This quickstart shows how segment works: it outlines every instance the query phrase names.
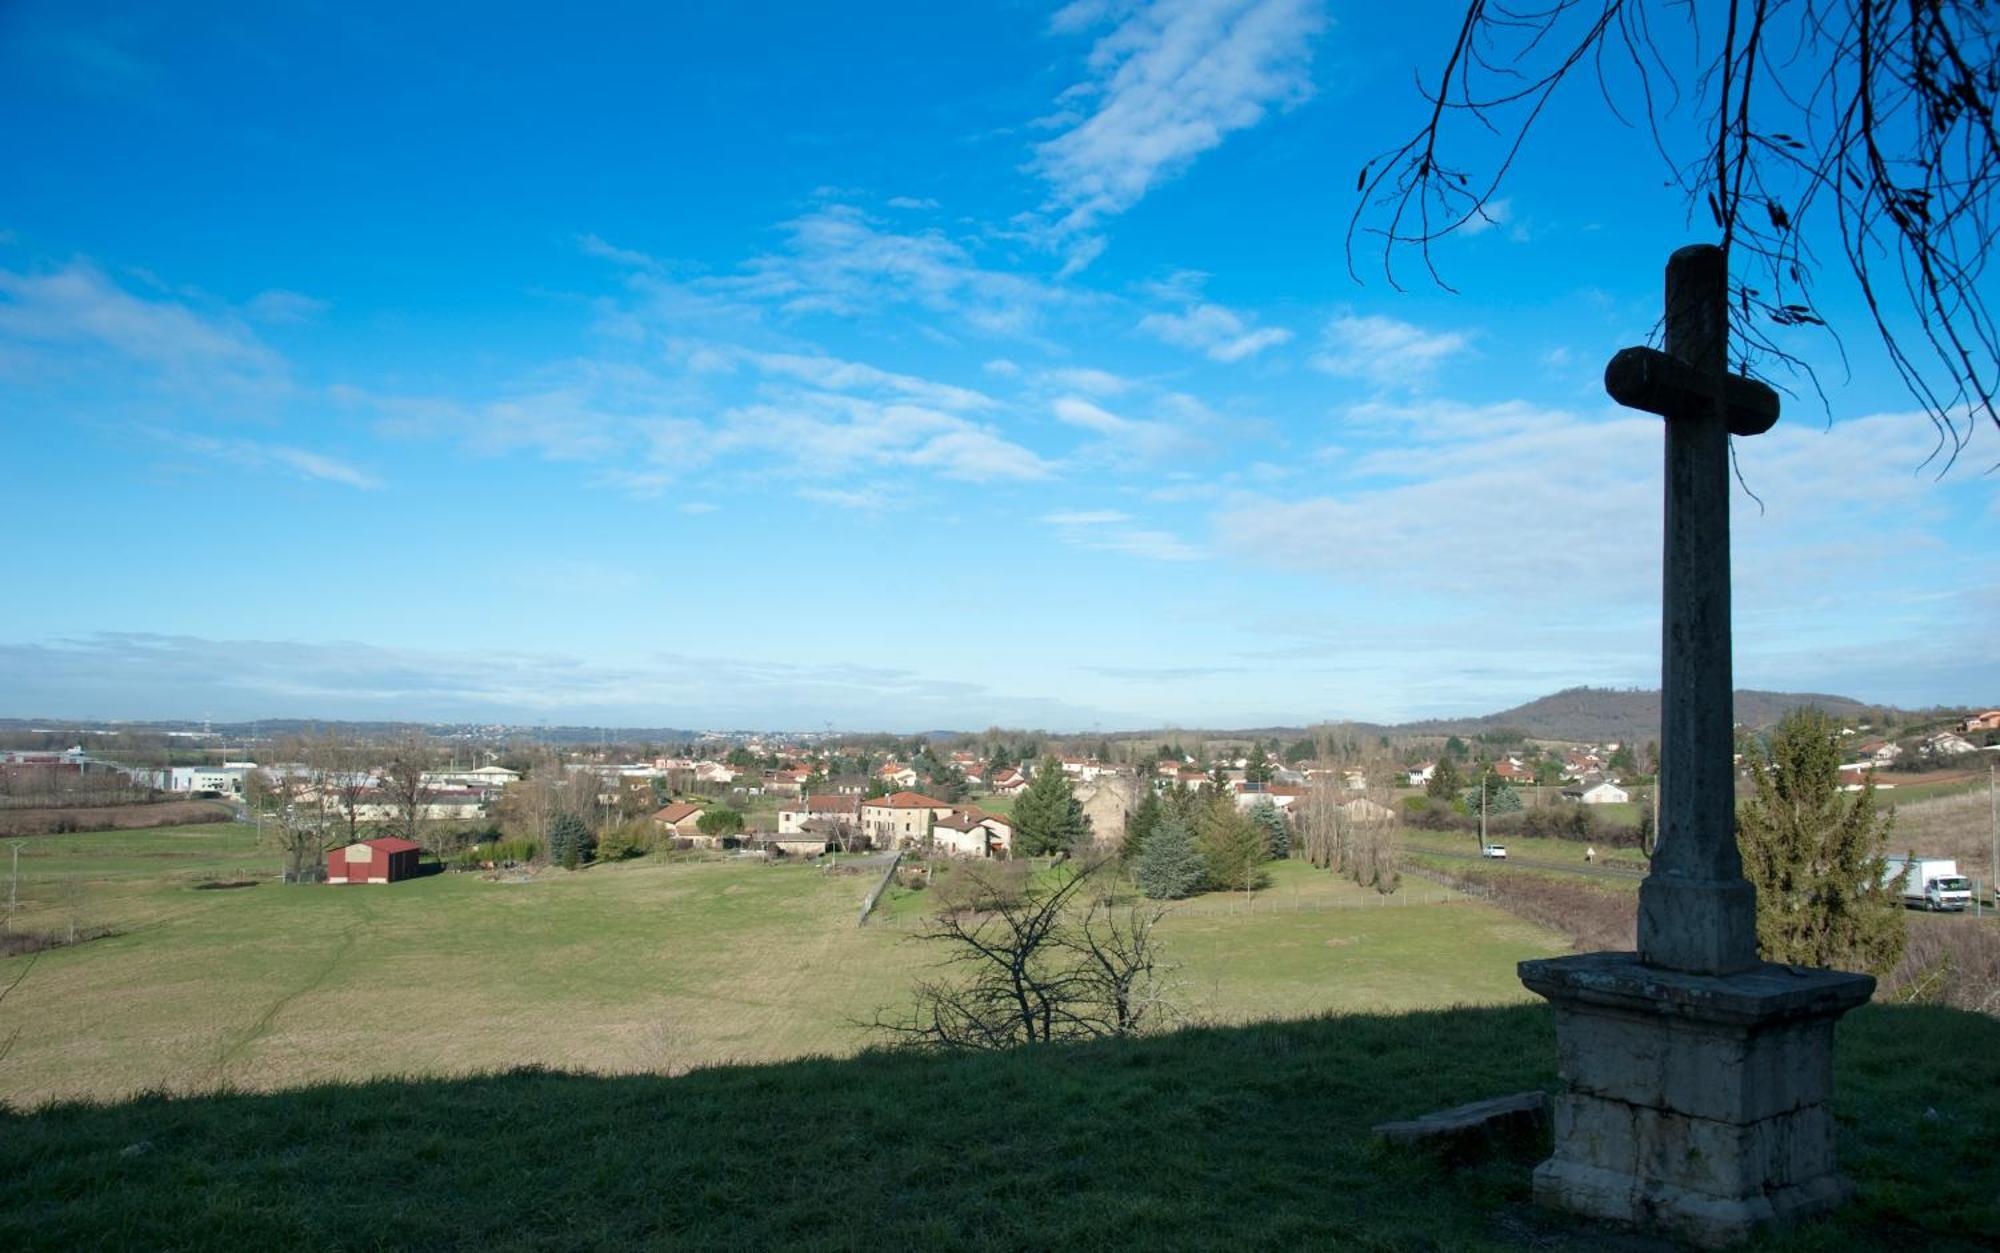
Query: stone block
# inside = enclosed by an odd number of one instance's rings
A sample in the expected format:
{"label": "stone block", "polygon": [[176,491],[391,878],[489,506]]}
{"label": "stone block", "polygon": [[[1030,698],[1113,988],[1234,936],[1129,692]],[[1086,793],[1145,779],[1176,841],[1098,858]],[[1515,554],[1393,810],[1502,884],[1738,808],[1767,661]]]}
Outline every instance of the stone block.
{"label": "stone block", "polygon": [[1429,1152],[1449,1162],[1464,1163],[1520,1149],[1540,1150],[1548,1119],[1546,1093],[1535,1090],[1480,1101],[1408,1120],[1382,1123],[1372,1130],[1388,1142]]}
{"label": "stone block", "polygon": [[1534,1174],[1537,1199],[1576,1212],[1661,1228],[1704,1244],[1730,1243],[1757,1229],[1820,1213],[1845,1199],[1849,1190],[1834,1169],[1835,1128],[1828,1107],[1834,1022],[1873,992],[1872,978],[1770,965],[1720,977],[1646,967],[1632,954],[1594,954],[1521,964],[1523,982],[1550,1000],[1556,1011],[1560,1072],[1566,1089],[1551,1101],[1555,1151]]}

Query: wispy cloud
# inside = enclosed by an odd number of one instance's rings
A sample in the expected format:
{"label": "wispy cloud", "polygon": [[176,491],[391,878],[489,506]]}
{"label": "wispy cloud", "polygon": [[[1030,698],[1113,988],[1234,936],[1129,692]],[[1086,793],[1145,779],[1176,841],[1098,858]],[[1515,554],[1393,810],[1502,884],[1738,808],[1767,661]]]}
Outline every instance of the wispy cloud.
{"label": "wispy cloud", "polygon": [[699,726],[819,727],[827,720],[844,727],[909,730],[946,725],[1082,725],[1103,714],[1065,701],[936,678],[908,669],[656,653],[590,659],[554,653],[391,648],[345,641],[285,641],[103,632],[35,642],[0,642],[0,685],[9,715],[58,712],[97,717],[179,717],[198,709],[223,718],[317,717],[526,722],[539,719],[638,726],[657,725],[666,717]]}
{"label": "wispy cloud", "polygon": [[1170,562],[1187,562],[1205,559],[1208,555],[1204,550],[1186,543],[1168,531],[1131,526],[1129,516],[1117,510],[1081,510],[1056,512],[1044,516],[1041,521],[1054,528],[1058,539],[1069,546]]}
{"label": "wispy cloud", "polygon": [[1384,387],[1423,385],[1442,363],[1469,350],[1471,335],[1458,331],[1434,332],[1384,315],[1349,315],[1333,318],[1324,330],[1321,350],[1311,359],[1314,367],[1339,376],[1359,379]]}
{"label": "wispy cloud", "polygon": [[1056,230],[1073,235],[1124,211],[1235,132],[1257,125],[1271,108],[1294,105],[1310,97],[1311,41],[1324,24],[1318,0],[1156,0],[1152,2],[1083,0],[1056,13],[1051,25],[1060,34],[1113,25],[1097,39],[1087,57],[1088,77],[1062,93],[1058,112],[1042,123],[1061,132],[1036,148],[1031,168],[1050,184],[1052,209],[1061,215]]}
{"label": "wispy cloud", "polygon": [[329,302],[300,293],[281,289],[271,289],[260,293],[245,306],[245,311],[253,320],[270,324],[298,324],[315,320],[330,308]]}
{"label": "wispy cloud", "polygon": [[156,383],[197,392],[268,395],[286,386],[283,359],[260,342],[240,319],[225,309],[202,309],[173,298],[150,299],[133,293],[87,262],[75,262],[51,272],[23,273],[0,269],[0,345],[12,345],[18,354],[33,356],[48,371],[64,375],[101,365],[142,370]]}
{"label": "wispy cloud", "polygon": [[384,485],[382,480],[334,457],[294,446],[237,438],[219,438],[190,433],[153,430],[148,433],[161,442],[208,457],[222,459],[251,471],[278,470],[299,478],[336,484],[365,491],[379,491]]}
{"label": "wispy cloud", "polygon": [[910,232],[893,229],[854,206],[834,204],[817,209],[785,223],[786,248],[751,260],[741,275],[705,280],[699,288],[766,306],[786,315],[878,315],[905,305],[947,317],[957,325],[981,335],[1009,338],[1033,338],[1050,310],[1085,298],[1017,271],[990,268],[979,263],[967,246],[938,230]]}
{"label": "wispy cloud", "polygon": [[1180,313],[1152,313],[1139,320],[1139,329],[1169,344],[1202,352],[1212,360],[1225,363],[1239,362],[1291,339],[1291,330],[1274,327],[1254,329],[1249,319],[1221,305],[1203,302],[1193,304]]}

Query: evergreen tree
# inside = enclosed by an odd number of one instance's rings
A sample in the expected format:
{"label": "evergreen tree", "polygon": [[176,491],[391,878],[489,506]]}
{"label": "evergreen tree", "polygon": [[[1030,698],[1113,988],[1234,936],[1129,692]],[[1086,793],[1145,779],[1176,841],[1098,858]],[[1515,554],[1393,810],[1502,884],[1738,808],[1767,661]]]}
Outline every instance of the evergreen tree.
{"label": "evergreen tree", "polygon": [[1247,761],[1245,769],[1245,781],[1255,783],[1269,783],[1273,775],[1273,768],[1260,750],[1253,750]]}
{"label": "evergreen tree", "polygon": [[1488,771],[1480,777],[1480,786],[1475,786],[1463,792],[1463,799],[1469,813],[1476,815],[1480,809],[1482,789],[1485,794],[1487,813],[1491,815],[1521,812],[1523,808],[1518,792],[1503,779]]}
{"label": "evergreen tree", "polygon": [[1269,856],[1273,859],[1284,859],[1288,857],[1290,835],[1284,816],[1270,799],[1266,798],[1258,802],[1252,809],[1250,815],[1254,824],[1263,832]]}
{"label": "evergreen tree", "polygon": [[1209,797],[1196,824],[1196,844],[1208,869],[1207,885],[1220,890],[1247,890],[1259,885],[1264,876],[1260,868],[1268,859],[1266,833],[1237,808],[1233,795],[1217,788]]}
{"label": "evergreen tree", "polygon": [[1463,779],[1454,760],[1449,756],[1442,756],[1437,762],[1426,788],[1426,794],[1433,799],[1451,800],[1457,797],[1463,786]]}
{"label": "evergreen tree", "polygon": [[1196,891],[1207,876],[1207,868],[1186,821],[1168,806],[1148,835],[1137,864],[1136,878],[1142,891],[1152,899],[1179,899]]}
{"label": "evergreen tree", "polygon": [[1085,840],[1089,828],[1069,779],[1055,758],[1045,758],[1037,768],[1033,778],[1016,803],[1013,815],[1018,844],[1025,856],[1041,856],[1074,849]]}
{"label": "evergreen tree", "polygon": [[548,854],[551,861],[570,870],[587,861],[594,850],[594,843],[587,825],[578,815],[566,812],[557,815],[550,825],[548,837]]}
{"label": "evergreen tree", "polygon": [[1149,786],[1138,804],[1127,817],[1124,840],[1120,852],[1126,862],[1136,862],[1142,855],[1149,836],[1162,819],[1167,807],[1157,791]]}
{"label": "evergreen tree", "polygon": [[1753,743],[1748,757],[1756,795],[1739,808],[1736,833],[1746,876],[1756,887],[1758,945],[1766,961],[1887,973],[1901,957],[1906,938],[1904,911],[1897,895],[1881,885],[1892,815],[1877,814],[1872,780],[1849,800],[1839,789],[1838,725],[1816,708],[1787,713],[1772,734],[1768,752]]}

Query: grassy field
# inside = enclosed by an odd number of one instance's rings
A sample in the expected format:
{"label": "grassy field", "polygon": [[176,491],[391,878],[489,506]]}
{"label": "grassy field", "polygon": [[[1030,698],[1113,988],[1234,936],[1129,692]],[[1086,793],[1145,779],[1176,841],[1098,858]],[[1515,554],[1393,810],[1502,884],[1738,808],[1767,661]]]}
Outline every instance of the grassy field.
{"label": "grassy field", "polygon": [[[30,1115],[0,1113],[0,1247],[11,1249],[440,1249],[444,1250],[1242,1248],[1657,1250],[1677,1247],[1535,1208],[1529,1201],[1529,1169],[1540,1151],[1453,1169],[1378,1144],[1369,1127],[1484,1096],[1555,1085],[1553,1030],[1544,1007],[1512,1006],[1204,1029],[1135,1041],[945,1057],[898,1053],[709,1069],[674,1077],[537,1073],[55,1107]],[[2000,1022],[1949,1010],[1866,1007],[1841,1024],[1833,1087],[1841,1163],[1859,1195],[1833,1218],[1755,1246],[1785,1253],[1991,1249],[2000,1205]]]}
{"label": "grassy field", "polygon": [[[19,929],[112,926],[118,935],[0,963],[0,1042],[0,1101],[25,1106],[63,1098],[232,1087],[255,1090],[392,1075],[473,1073],[532,1063],[604,1073],[675,1072],[699,1065],[855,1052],[871,1038],[857,1023],[902,1000],[914,974],[939,955],[910,940],[911,921],[931,907],[925,892],[896,893],[884,904],[882,922],[859,929],[853,915],[872,878],[801,865],[649,858],[515,883],[444,874],[383,888],[290,887],[271,881],[278,862],[245,828],[229,826],[36,838],[23,854]],[[1512,963],[1565,947],[1552,933],[1414,881],[1404,906],[1297,864],[1281,864],[1263,894],[1197,899],[1168,921],[1166,936],[1193,1010],[1214,1021],[1523,1001]],[[204,882],[251,882],[255,887],[202,888]]]}

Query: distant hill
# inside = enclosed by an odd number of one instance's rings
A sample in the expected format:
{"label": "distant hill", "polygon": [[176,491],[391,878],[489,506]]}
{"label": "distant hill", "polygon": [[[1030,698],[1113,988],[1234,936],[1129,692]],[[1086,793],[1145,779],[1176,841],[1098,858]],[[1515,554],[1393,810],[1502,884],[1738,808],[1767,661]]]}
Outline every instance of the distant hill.
{"label": "distant hill", "polygon": [[[1641,741],[1659,738],[1661,721],[1661,692],[1652,690],[1575,687],[1496,713],[1468,718],[1426,720],[1390,728],[1393,733],[1416,735],[1471,735],[1502,729],[1519,731],[1529,738],[1580,742]],[[1734,721],[1757,729],[1774,724],[1789,710],[1813,705],[1842,720],[1864,720],[1882,709],[1845,697],[1819,693],[1784,693],[1740,689],[1734,693]]]}

